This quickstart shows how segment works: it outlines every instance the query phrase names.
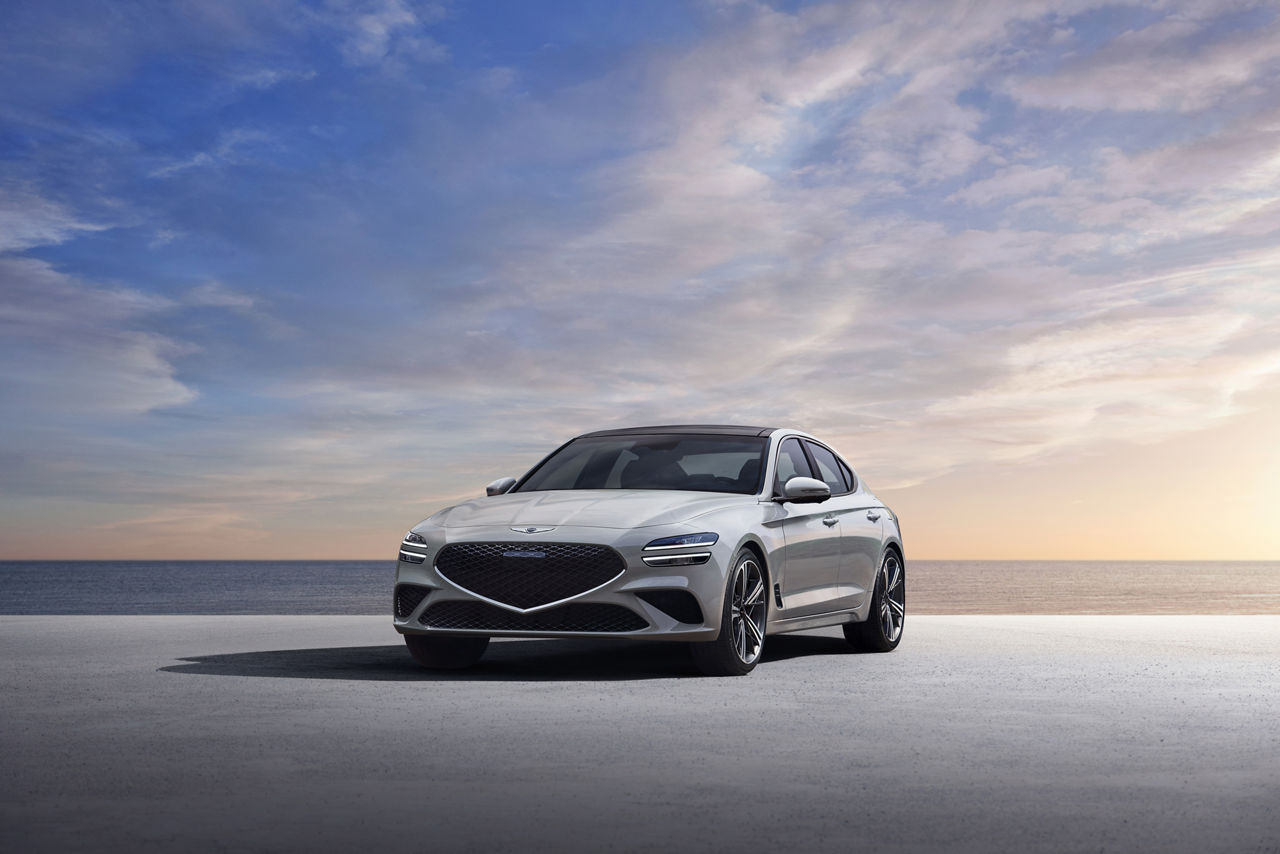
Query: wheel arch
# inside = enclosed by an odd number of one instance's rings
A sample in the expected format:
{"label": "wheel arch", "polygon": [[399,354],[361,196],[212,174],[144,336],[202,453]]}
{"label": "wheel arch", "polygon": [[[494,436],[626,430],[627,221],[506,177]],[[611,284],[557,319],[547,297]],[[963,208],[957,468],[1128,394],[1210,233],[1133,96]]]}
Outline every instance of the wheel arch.
{"label": "wheel arch", "polygon": [[[886,553],[891,551],[895,553],[905,568],[905,554],[901,542],[896,538],[891,538],[886,540],[883,551]],[[880,559],[883,560],[883,553]]]}
{"label": "wheel arch", "polygon": [[762,542],[749,533],[740,543],[735,553],[744,549],[750,550],[756,557],[760,564],[766,587],[766,635],[770,634],[769,629],[777,612],[774,590],[776,579],[768,558],[768,551]]}
{"label": "wheel arch", "polygon": [[743,549],[747,549],[753,552],[759,561],[767,583],[772,583],[772,574],[763,544],[751,536],[747,536],[739,544],[735,554]]}

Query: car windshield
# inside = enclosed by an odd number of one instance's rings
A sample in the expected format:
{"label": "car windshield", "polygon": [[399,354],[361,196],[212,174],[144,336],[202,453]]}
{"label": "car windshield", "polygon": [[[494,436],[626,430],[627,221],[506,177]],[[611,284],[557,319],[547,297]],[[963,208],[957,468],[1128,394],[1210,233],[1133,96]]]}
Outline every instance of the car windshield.
{"label": "car windshield", "polygon": [[548,458],[513,490],[517,492],[583,489],[656,489],[751,494],[759,490],[768,440],[762,437],[667,434],[589,437],[576,439]]}

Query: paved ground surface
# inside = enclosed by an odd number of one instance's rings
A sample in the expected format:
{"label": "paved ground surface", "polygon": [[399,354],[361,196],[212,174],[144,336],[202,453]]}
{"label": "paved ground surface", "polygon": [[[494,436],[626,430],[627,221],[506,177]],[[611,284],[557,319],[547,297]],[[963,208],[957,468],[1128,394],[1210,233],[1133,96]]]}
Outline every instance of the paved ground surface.
{"label": "paved ground surface", "polygon": [[516,641],[492,645],[486,662],[470,675],[435,675],[413,667],[385,617],[0,617],[0,850],[380,851],[705,851],[836,850],[1280,852],[1280,617],[915,617],[899,652],[881,656],[848,654],[835,633],[770,639],[768,658],[751,677],[721,680],[698,679],[680,649],[636,644]]}

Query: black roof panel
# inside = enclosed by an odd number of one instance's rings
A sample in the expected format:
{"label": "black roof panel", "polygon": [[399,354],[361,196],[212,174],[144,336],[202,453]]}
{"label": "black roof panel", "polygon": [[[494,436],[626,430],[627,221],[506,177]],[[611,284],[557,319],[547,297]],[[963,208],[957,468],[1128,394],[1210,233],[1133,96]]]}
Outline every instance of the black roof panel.
{"label": "black roof panel", "polygon": [[584,434],[578,438],[612,436],[666,434],[700,434],[742,436],[767,436],[778,428],[772,427],[742,426],[734,425],[661,425],[657,426],[611,429]]}

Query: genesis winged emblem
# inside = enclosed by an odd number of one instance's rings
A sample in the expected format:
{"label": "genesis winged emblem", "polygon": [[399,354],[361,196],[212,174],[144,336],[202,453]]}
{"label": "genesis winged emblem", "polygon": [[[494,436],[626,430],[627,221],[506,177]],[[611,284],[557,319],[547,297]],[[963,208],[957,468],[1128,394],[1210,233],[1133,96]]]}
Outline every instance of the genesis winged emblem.
{"label": "genesis winged emblem", "polygon": [[544,533],[554,530],[554,527],[530,526],[524,527],[511,527],[510,530],[514,532],[528,534]]}

